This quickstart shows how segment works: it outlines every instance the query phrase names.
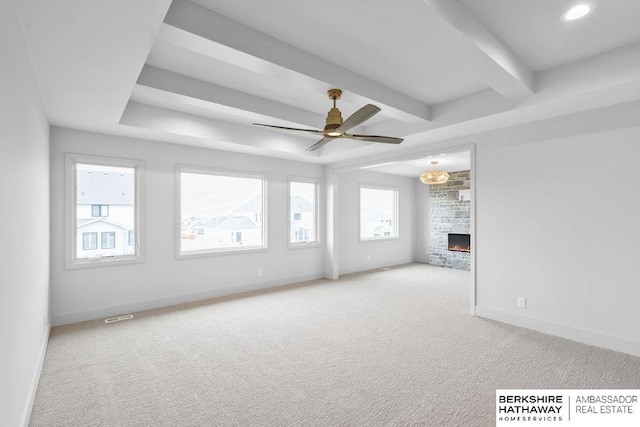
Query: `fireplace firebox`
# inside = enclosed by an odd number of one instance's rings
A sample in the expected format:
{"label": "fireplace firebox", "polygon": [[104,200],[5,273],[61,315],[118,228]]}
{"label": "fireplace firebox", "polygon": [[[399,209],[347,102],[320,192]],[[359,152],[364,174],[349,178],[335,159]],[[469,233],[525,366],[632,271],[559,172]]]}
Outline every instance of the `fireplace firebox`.
{"label": "fireplace firebox", "polygon": [[471,252],[470,243],[470,234],[448,233],[448,250],[452,251],[465,252]]}

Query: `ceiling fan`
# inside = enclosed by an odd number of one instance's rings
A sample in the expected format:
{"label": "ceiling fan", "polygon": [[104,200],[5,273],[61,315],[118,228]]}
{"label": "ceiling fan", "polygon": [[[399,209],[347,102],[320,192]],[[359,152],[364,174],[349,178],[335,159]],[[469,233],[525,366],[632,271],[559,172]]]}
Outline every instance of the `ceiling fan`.
{"label": "ceiling fan", "polygon": [[254,125],[294,131],[299,131],[323,135],[323,138],[307,149],[307,151],[313,151],[318,149],[334,139],[341,138],[345,138],[373,142],[396,144],[400,144],[403,140],[403,138],[390,137],[386,136],[350,134],[345,132],[350,129],[359,125],[377,114],[382,109],[369,103],[343,121],[340,110],[336,106],[336,100],[340,98],[342,93],[341,89],[330,89],[328,92],[329,99],[333,100],[333,107],[328,113],[325,126],[323,130],[318,130],[294,128],[255,123]]}

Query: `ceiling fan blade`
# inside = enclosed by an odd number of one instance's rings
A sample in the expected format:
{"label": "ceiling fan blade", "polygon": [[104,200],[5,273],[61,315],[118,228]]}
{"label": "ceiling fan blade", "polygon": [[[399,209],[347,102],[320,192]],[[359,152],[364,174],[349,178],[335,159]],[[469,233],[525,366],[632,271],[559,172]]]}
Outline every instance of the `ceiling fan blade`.
{"label": "ceiling fan blade", "polygon": [[267,127],[281,129],[285,130],[300,131],[308,132],[317,134],[321,134],[324,132],[320,130],[293,128],[280,126],[270,125],[265,124],[253,123],[253,125]]}
{"label": "ceiling fan blade", "polygon": [[405,139],[400,138],[384,136],[370,135],[361,135],[349,134],[345,133],[342,137],[345,138],[365,141],[374,142],[386,143],[395,144],[400,144]]}
{"label": "ceiling fan blade", "polygon": [[312,151],[316,150],[320,148],[332,140],[332,139],[327,138],[323,138],[316,143],[308,148],[306,151]]}
{"label": "ceiling fan blade", "polygon": [[343,123],[338,129],[342,131],[347,131],[352,128],[359,125],[372,117],[376,114],[382,109],[376,106],[371,104],[367,104],[347,118]]}

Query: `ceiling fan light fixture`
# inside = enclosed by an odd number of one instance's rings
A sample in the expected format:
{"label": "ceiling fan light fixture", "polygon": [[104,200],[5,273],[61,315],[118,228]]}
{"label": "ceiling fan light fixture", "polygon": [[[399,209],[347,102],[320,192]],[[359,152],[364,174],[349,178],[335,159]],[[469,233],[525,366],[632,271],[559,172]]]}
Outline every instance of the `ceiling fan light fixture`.
{"label": "ceiling fan light fixture", "polygon": [[324,127],[323,134],[326,137],[330,138],[334,138],[342,136],[345,132],[339,129],[342,123],[342,120],[340,116],[340,122],[338,123],[330,123],[329,121],[330,117],[328,117],[326,126]]}
{"label": "ceiling fan light fixture", "polygon": [[446,171],[442,170],[436,170],[435,165],[439,162],[435,161],[430,161],[433,166],[433,170],[425,171],[419,177],[422,182],[429,185],[434,184],[442,184],[447,182],[450,176]]}

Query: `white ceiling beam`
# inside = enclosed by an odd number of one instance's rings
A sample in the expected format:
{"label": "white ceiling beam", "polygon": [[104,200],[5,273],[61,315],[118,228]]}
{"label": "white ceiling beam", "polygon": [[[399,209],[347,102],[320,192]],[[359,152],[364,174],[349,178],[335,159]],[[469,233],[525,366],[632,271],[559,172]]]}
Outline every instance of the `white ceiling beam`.
{"label": "white ceiling beam", "polygon": [[[185,0],[175,0],[169,9],[159,39],[171,43],[218,57],[235,65],[244,67],[255,72],[286,77],[293,85],[316,88],[321,85],[326,91],[327,84],[356,94],[375,102],[384,109],[385,115],[404,122],[413,123],[430,119],[429,106],[422,102],[304,51],[189,1]],[[204,40],[197,41],[167,27],[173,27],[198,36]]]}
{"label": "white ceiling beam", "polygon": [[321,155],[317,152],[306,152],[307,148],[312,145],[313,141],[291,134],[232,123],[227,122],[168,109],[134,102],[129,102],[120,121],[121,125],[130,126],[160,132],[208,141],[208,148],[229,149],[233,151],[238,151],[234,146],[244,147],[248,149],[254,148],[299,155],[312,158]]}
{"label": "white ceiling beam", "polygon": [[[640,42],[625,46],[545,71],[537,73],[538,91],[533,99],[526,99],[527,104],[535,100],[546,100],[550,102],[556,99],[560,99],[582,93],[587,93],[621,85],[640,81]],[[601,102],[608,102],[608,97],[598,97]]]}
{"label": "white ceiling beam", "polygon": [[558,67],[538,74],[538,89],[535,94],[525,99],[507,99],[488,89],[484,91],[432,106],[433,118],[431,122],[419,124],[401,125],[390,120],[365,127],[365,132],[374,134],[402,134],[409,136],[451,137],[455,131],[459,135],[490,130],[500,127],[516,126],[525,123],[613,105],[619,103],[626,103],[640,99],[640,42],[621,48]]}
{"label": "white ceiling beam", "polygon": [[363,165],[407,160],[445,152],[456,152],[469,149],[471,146],[498,141],[507,141],[512,144],[538,143],[542,141],[554,140],[581,135],[592,134],[627,128],[631,132],[638,128],[638,117],[640,117],[640,101],[634,101],[605,107],[588,111],[582,111],[567,116],[551,117],[545,120],[531,122],[518,126],[497,127],[486,132],[472,133],[446,138],[437,138],[421,137],[419,141],[406,141],[398,147],[399,149],[391,153],[383,152],[343,159],[335,159],[323,158],[323,160],[330,160],[331,168],[338,171],[352,170],[356,167]]}
{"label": "white ceiling beam", "polygon": [[513,54],[505,44],[501,41],[465,6],[458,0],[422,0],[434,10],[447,22],[483,52],[489,60],[486,69],[482,70],[488,85],[502,95],[508,98],[513,98],[532,95],[535,90],[535,81],[533,73]]}
{"label": "white ceiling beam", "polygon": [[[204,101],[210,110],[241,117],[246,122],[269,119],[278,119],[276,124],[273,120],[267,124],[290,126],[304,126],[312,128],[317,128],[324,123],[325,119],[322,115],[256,96],[161,69],[149,65],[145,65],[138,79],[138,85],[140,85],[199,100]],[[174,105],[168,100],[163,107],[171,109],[180,109],[179,105]]]}

